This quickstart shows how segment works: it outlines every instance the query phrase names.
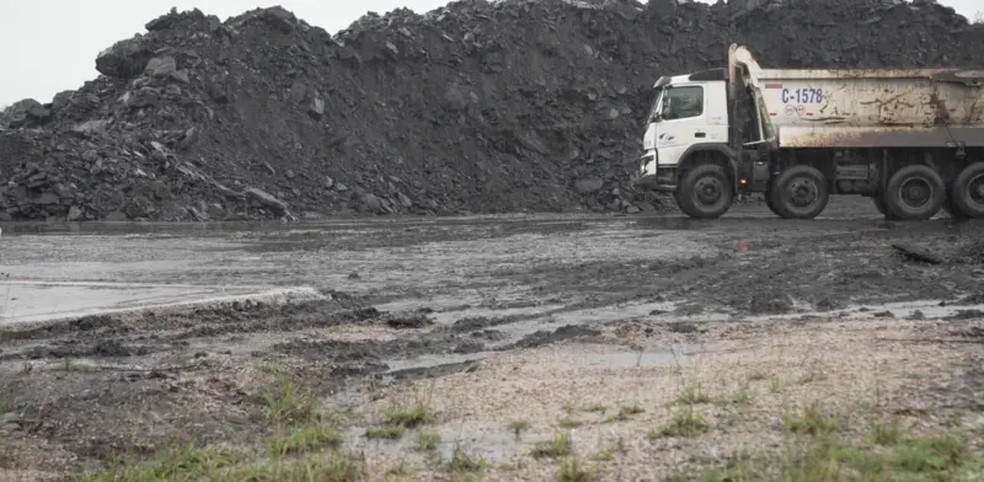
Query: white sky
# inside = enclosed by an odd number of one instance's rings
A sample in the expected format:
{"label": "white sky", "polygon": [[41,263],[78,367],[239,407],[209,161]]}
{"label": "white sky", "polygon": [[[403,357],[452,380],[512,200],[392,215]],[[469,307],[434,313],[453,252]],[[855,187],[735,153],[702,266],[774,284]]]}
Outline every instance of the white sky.
{"label": "white sky", "polygon": [[[446,4],[449,0],[276,0],[272,1],[254,0],[0,0],[0,51],[0,107],[30,97],[46,103],[56,92],[77,88],[98,75],[94,68],[96,54],[118,41],[144,31],[143,24],[167,12],[173,6],[183,11],[197,7],[207,14],[217,15],[223,20],[256,7],[282,5],[313,25],[320,26],[333,33],[345,28],[367,11],[383,13],[405,6],[422,13]],[[969,18],[984,8],[980,0],[941,0],[943,4],[950,5]]]}

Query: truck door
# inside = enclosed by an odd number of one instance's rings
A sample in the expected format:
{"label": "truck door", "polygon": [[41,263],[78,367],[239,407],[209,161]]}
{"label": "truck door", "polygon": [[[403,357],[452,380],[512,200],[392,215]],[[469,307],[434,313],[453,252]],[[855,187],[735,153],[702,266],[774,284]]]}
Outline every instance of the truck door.
{"label": "truck door", "polygon": [[678,165],[681,157],[691,145],[721,140],[709,138],[715,133],[709,133],[709,127],[705,115],[705,101],[704,88],[700,86],[682,86],[668,88],[662,97],[662,101],[656,135],[656,147],[659,153],[659,165],[670,167]]}

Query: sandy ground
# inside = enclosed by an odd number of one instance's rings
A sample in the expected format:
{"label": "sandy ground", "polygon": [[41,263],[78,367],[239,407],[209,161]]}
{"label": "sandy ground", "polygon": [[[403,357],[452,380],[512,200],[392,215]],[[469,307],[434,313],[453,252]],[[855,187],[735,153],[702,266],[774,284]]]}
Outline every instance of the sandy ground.
{"label": "sandy ground", "polygon": [[[978,406],[973,414],[960,418],[957,414],[979,402],[984,389],[980,369],[984,351],[960,335],[966,327],[958,329],[950,322],[885,320],[879,321],[815,321],[808,323],[750,323],[711,325],[700,335],[646,334],[642,324],[608,330],[598,343],[574,343],[514,353],[483,361],[476,370],[394,388],[369,409],[381,415],[387,408],[425,400],[438,415],[433,430],[441,434],[445,453],[455,446],[491,462],[484,480],[546,480],[556,476],[559,460],[539,460],[529,455],[536,442],[567,433],[572,438],[573,454],[603,480],[662,480],[670,474],[693,474],[738,455],[780,454],[788,436],[783,427],[783,416],[814,407],[840,420],[841,430],[848,438],[863,440],[876,420],[897,419],[914,433],[934,433],[961,430],[974,435],[978,444],[984,439],[984,418]],[[711,400],[693,407],[710,427],[706,433],[693,438],[665,437],[651,440],[650,433],[666,426],[679,406],[678,398],[689,389],[707,395]],[[428,470],[427,458],[411,454],[402,455],[422,470],[411,479],[450,478],[446,473]],[[384,466],[400,455],[382,449],[370,456],[370,465]],[[625,406],[638,407],[645,411],[620,420],[609,419]],[[531,427],[517,438],[510,429],[510,422],[527,420]],[[696,344],[705,348],[701,354],[685,355]],[[748,401],[735,401],[741,393],[747,393]],[[584,424],[572,429],[573,420]]]}

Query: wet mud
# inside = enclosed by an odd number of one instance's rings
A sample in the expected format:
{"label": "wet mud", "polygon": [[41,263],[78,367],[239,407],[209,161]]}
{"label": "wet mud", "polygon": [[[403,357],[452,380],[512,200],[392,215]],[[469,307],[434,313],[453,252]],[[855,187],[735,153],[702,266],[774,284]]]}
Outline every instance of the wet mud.
{"label": "wet mud", "polygon": [[[159,234],[138,225],[131,234],[68,234],[24,225],[4,230],[2,271],[18,279],[104,280],[169,282],[315,288],[322,299],[282,303],[240,302],[152,312],[117,313],[42,324],[0,325],[0,407],[14,415],[17,437],[29,446],[56,446],[52,473],[78,471],[82,461],[108,461],[131,445],[146,453],[188,438],[205,443],[264,435],[255,422],[264,416],[264,396],[272,384],[269,366],[281,367],[326,401],[378,387],[476,369],[489,357],[559,344],[584,343],[611,345],[614,354],[596,355],[596,364],[639,363],[620,337],[657,341],[701,338],[712,323],[808,324],[820,320],[925,317],[952,323],[952,337],[980,344],[981,288],[984,284],[984,256],[980,242],[984,223],[941,220],[906,224],[883,222],[868,205],[847,203],[814,222],[776,221],[754,207],[743,207],[717,223],[703,223],[667,217],[521,217],[402,220],[398,222],[348,222]],[[898,242],[919,243],[946,259],[942,264],[920,263],[899,255],[891,246]],[[662,363],[657,355],[644,363]]]}

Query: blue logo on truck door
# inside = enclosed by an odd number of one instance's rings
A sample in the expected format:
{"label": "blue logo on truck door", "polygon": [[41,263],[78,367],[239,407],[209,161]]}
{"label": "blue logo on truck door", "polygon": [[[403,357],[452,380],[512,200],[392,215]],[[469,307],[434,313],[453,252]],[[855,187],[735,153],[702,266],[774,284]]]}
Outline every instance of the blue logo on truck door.
{"label": "blue logo on truck door", "polygon": [[793,103],[804,104],[819,104],[823,103],[825,99],[823,89],[804,88],[795,90],[785,89],[782,90],[782,102],[785,104]]}

